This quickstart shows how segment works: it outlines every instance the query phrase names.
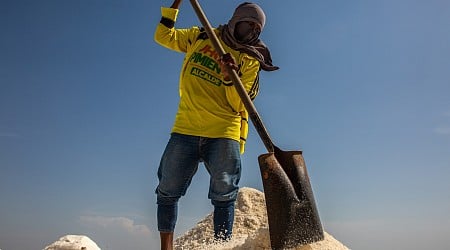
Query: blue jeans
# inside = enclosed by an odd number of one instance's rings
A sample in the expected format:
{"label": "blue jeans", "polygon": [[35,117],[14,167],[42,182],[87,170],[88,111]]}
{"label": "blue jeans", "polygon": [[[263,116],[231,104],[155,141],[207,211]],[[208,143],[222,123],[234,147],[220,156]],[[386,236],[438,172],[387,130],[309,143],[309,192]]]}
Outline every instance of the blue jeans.
{"label": "blue jeans", "polygon": [[177,218],[177,206],[179,198],[184,195],[191,182],[192,178],[197,171],[199,163],[203,162],[210,176],[209,192],[208,197],[214,206],[214,229],[216,238],[228,239],[231,235],[234,217],[234,205],[238,191],[238,185],[241,173],[240,146],[238,142],[231,139],[221,138],[209,138],[173,133],[170,138],[162,157],[158,171],[159,184],[156,190],[158,209],[157,215],[158,219],[158,230],[162,232],[173,232],[174,230]]}

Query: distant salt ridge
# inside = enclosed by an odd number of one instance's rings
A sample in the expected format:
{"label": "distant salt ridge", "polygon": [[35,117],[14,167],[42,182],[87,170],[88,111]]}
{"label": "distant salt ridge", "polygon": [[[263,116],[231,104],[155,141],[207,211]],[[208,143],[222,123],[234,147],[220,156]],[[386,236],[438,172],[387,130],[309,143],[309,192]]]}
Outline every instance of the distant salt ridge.
{"label": "distant salt ridge", "polygon": [[92,241],[89,237],[82,235],[68,235],[61,237],[59,240],[44,248],[44,250],[101,250],[94,241]]}
{"label": "distant salt ridge", "polygon": [[[237,200],[235,211],[235,220],[233,230],[233,240],[224,244],[217,245],[212,240],[213,231],[212,214],[209,214],[194,227],[175,240],[175,250],[182,250],[194,249],[203,250],[253,250],[270,249],[270,242],[266,210],[264,196],[262,192],[255,189],[245,187],[240,189]],[[327,233],[325,233],[325,239],[322,241],[292,249],[299,250],[350,250],[347,247]]]}

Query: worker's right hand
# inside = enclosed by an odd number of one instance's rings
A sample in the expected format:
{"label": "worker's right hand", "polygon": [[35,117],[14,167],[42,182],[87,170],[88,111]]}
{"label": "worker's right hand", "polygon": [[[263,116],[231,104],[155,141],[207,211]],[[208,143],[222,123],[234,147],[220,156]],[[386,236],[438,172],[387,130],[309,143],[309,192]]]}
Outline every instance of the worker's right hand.
{"label": "worker's right hand", "polygon": [[236,71],[238,70],[238,66],[237,66],[235,61],[233,57],[230,53],[226,53],[220,58],[219,62],[222,74],[224,76],[224,80],[226,81],[230,81],[231,79],[227,69],[227,66]]}

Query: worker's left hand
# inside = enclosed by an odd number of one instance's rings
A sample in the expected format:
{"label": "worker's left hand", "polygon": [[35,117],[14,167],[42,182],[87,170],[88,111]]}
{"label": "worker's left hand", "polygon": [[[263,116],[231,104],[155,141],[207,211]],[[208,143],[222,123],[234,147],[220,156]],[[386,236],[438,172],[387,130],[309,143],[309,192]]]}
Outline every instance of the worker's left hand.
{"label": "worker's left hand", "polygon": [[225,82],[226,81],[230,81],[231,79],[230,75],[228,73],[226,66],[230,67],[236,71],[238,70],[238,66],[237,66],[233,57],[230,53],[226,53],[220,58],[219,62],[222,74],[223,74]]}

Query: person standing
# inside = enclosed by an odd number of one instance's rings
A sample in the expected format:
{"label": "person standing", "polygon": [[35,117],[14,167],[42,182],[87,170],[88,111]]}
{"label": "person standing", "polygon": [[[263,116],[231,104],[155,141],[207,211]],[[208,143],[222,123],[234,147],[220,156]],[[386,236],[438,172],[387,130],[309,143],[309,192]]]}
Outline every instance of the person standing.
{"label": "person standing", "polygon": [[234,209],[241,172],[241,160],[240,156],[243,152],[248,131],[248,114],[226,70],[226,65],[236,70],[252,101],[257,96],[259,89],[259,70],[271,71],[279,69],[272,62],[269,50],[259,37],[264,27],[266,18],[264,12],[257,4],[245,2],[237,6],[229,22],[214,29],[227,54],[222,57],[215,51],[203,28],[196,27],[180,29],[174,27],[182,0],[174,0],[170,8],[161,7],[162,17],[156,29],[154,36],[155,41],[166,48],[186,54],[180,72],[179,88],[180,100],[174,124],[157,172],[159,183],[156,189],[158,207],[157,212],[158,229],[160,233],[161,249],[173,249],[173,235],[177,219],[179,198],[185,195],[200,162],[203,162],[210,176],[210,180],[208,197],[214,207],[213,217],[214,229],[214,240],[225,241],[231,239],[234,219]]}

